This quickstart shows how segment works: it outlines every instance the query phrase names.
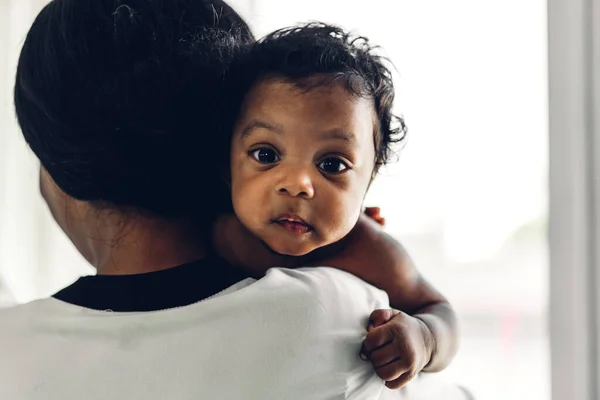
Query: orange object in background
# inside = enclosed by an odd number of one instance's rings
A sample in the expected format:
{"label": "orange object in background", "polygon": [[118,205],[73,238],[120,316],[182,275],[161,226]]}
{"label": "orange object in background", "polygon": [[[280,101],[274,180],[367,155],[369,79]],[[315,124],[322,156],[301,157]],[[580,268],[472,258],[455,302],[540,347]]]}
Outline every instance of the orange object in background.
{"label": "orange object in background", "polygon": [[380,208],[378,207],[366,207],[364,213],[369,217],[382,226],[385,226],[385,218],[381,217],[380,212]]}

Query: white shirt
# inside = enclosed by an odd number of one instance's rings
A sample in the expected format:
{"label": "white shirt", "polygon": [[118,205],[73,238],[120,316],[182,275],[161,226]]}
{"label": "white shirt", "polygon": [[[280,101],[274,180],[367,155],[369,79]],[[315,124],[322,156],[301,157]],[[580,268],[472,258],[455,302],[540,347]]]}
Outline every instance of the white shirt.
{"label": "white shirt", "polygon": [[389,308],[387,294],[345,272],[325,267],[294,270],[272,269],[260,280],[247,279],[210,298],[187,306],[159,311],[141,312],[106,312],[81,307],[50,298],[0,311],[0,400],[20,400],[211,399],[287,399],[378,399],[384,388],[383,382],[376,376],[370,363],[361,360],[358,355],[366,330],[369,315],[375,308]]}

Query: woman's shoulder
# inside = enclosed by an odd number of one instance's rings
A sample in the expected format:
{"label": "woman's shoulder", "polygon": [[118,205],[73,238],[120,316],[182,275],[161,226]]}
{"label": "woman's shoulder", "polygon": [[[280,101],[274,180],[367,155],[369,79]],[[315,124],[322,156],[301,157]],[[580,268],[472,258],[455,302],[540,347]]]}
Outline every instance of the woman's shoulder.
{"label": "woman's shoulder", "polygon": [[0,308],[0,337],[9,333],[16,333],[28,330],[33,326],[45,320],[51,320],[61,315],[68,315],[77,312],[77,307],[69,305],[51,297],[32,301],[28,303],[18,304]]}
{"label": "woman's shoulder", "polygon": [[343,311],[340,316],[346,315],[351,318],[358,316],[368,316],[374,309],[383,308],[389,308],[389,299],[385,292],[351,274],[341,270],[329,267],[305,267],[297,269],[277,268],[270,269],[261,281],[272,288],[279,288],[299,299],[304,298],[309,302],[317,303],[320,309],[331,311]]}
{"label": "woman's shoulder", "polygon": [[7,304],[0,306],[0,322],[2,322],[2,317],[9,317],[15,315],[22,315],[23,313],[27,313],[36,312],[45,307],[50,303],[55,301],[51,298],[43,298],[24,303]]}
{"label": "woman's shoulder", "polygon": [[38,300],[23,304],[12,305],[7,307],[0,308],[0,353],[3,353],[3,350],[8,350],[31,331],[31,329],[40,318],[44,317],[47,313],[46,301],[51,299]]}
{"label": "woman's shoulder", "polygon": [[293,269],[283,268],[272,268],[267,272],[266,277],[272,279],[283,282],[295,282],[308,288],[315,291],[331,293],[337,295],[343,295],[351,293],[355,296],[362,295],[379,298],[388,296],[384,292],[354,275],[342,270],[336,268],[323,266],[317,267],[305,267]]}

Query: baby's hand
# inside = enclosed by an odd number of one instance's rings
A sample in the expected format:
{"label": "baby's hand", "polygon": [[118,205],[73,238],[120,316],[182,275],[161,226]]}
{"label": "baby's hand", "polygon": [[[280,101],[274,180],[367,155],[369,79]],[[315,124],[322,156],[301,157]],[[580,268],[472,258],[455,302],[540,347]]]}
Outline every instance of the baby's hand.
{"label": "baby's hand", "polygon": [[386,386],[391,389],[398,389],[405,385],[417,375],[429,362],[432,352],[427,343],[432,343],[430,330],[420,319],[410,316],[397,310],[382,310],[374,310],[371,315],[367,335],[364,341],[360,356],[364,360],[370,360],[373,365],[378,376],[386,382]]}

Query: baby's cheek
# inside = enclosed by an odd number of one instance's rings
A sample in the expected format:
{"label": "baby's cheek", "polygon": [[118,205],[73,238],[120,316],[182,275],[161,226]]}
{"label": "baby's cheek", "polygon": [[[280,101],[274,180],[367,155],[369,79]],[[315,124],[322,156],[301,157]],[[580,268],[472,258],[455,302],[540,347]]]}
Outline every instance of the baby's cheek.
{"label": "baby's cheek", "polygon": [[248,176],[241,175],[238,182],[232,182],[232,193],[234,209],[235,214],[245,227],[255,235],[263,239],[266,221],[270,220],[272,212],[266,186],[265,185],[265,180],[255,176]]}
{"label": "baby's cheek", "polygon": [[358,202],[354,199],[348,199],[344,200],[340,199],[336,205],[336,207],[333,207],[331,213],[332,220],[330,226],[333,228],[331,233],[333,237],[331,243],[333,243],[342,239],[353,229],[357,222],[362,209],[362,202]]}
{"label": "baby's cheek", "polygon": [[234,207],[234,211],[236,215],[241,222],[248,227],[248,223],[250,222],[252,214],[252,210],[254,207],[254,199],[251,197],[252,195],[251,191],[248,191],[246,187],[242,184],[236,184],[238,185],[232,183],[232,202]]}

